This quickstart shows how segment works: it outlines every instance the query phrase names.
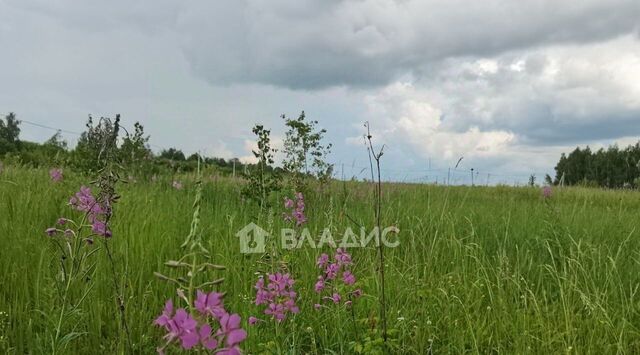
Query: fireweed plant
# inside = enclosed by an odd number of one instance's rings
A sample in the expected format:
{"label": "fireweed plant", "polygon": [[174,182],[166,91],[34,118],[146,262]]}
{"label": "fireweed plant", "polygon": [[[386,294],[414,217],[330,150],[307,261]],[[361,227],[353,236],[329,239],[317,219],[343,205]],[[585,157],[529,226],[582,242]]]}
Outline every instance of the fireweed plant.
{"label": "fireweed plant", "polygon": [[56,280],[56,286],[60,301],[57,319],[52,319],[53,324],[53,332],[50,336],[52,354],[57,353],[60,348],[82,335],[76,328],[79,323],[76,319],[76,325],[69,331],[65,333],[65,327],[81,315],[81,305],[87,297],[93,286],[91,282],[95,269],[95,261],[92,261],[94,254],[99,250],[94,244],[94,237],[110,238],[112,234],[106,224],[105,217],[110,209],[110,205],[99,202],[89,188],[83,186],[69,201],[69,205],[75,210],[82,213],[81,217],[75,219],[64,217],[58,219],[55,226],[49,228],[45,231],[59,251],[59,262],[60,270]]}
{"label": "fireweed plant", "polygon": [[[48,228],[45,232],[53,241],[59,253],[60,269],[56,284],[60,300],[59,315],[54,322],[54,330],[51,336],[51,353],[56,353],[70,342],[84,334],[77,329],[80,322],[71,322],[73,318],[81,315],[81,306],[93,287],[92,282],[96,264],[92,257],[100,248],[94,246],[95,237],[100,237],[111,267],[111,275],[121,320],[122,330],[125,334],[129,351],[132,350],[125,314],[125,306],[114,258],[110,250],[108,241],[113,236],[109,225],[113,212],[113,207],[119,198],[115,191],[116,184],[120,179],[117,172],[117,143],[120,117],[118,114],[114,122],[107,118],[101,118],[97,127],[92,128],[95,134],[89,142],[98,148],[94,163],[98,177],[93,183],[99,191],[95,196],[90,187],[83,186],[69,201],[69,205],[75,210],[83,213],[82,217],[74,219],[62,217],[58,219],[55,227]],[[55,182],[62,180],[62,169],[51,169],[50,178]],[[63,334],[65,326],[70,323],[75,323],[71,330]]]}
{"label": "fireweed plant", "polygon": [[286,211],[283,214],[283,218],[285,222],[295,222],[296,226],[300,227],[308,221],[304,212],[305,210],[305,202],[303,194],[300,192],[295,193],[295,201],[285,196],[284,203],[284,207]]}
{"label": "fireweed plant", "polygon": [[317,281],[314,286],[314,290],[320,297],[319,301],[313,307],[320,311],[325,305],[335,305],[342,304],[351,309],[354,299],[362,296],[362,291],[356,285],[357,280],[352,270],[353,263],[351,255],[344,249],[338,248],[331,259],[328,254],[323,253],[317,260],[316,265],[322,270],[322,274],[318,276]]}
{"label": "fireweed plant", "polygon": [[49,175],[52,182],[56,183],[59,182],[63,180],[63,173],[62,169],[58,168],[54,168],[49,171]]}
{"label": "fireweed plant", "polygon": [[[223,300],[225,294],[217,290],[208,292],[205,289],[213,287],[218,288],[225,278],[212,279],[209,275],[214,271],[226,269],[222,266],[210,263],[211,256],[208,250],[203,246],[199,229],[202,192],[202,183],[199,179],[196,183],[196,197],[193,205],[194,209],[190,232],[181,247],[186,252],[180,259],[167,261],[166,266],[177,271],[183,275],[175,277],[155,273],[158,278],[177,286],[177,301],[185,305],[176,309],[172,299],[167,300],[163,311],[152,323],[166,332],[157,353],[164,354],[168,348],[199,351],[224,355],[233,355],[241,353],[240,345],[246,338],[247,334],[245,330],[241,328],[241,317],[237,314],[233,314],[226,310]],[[198,177],[200,169],[198,165]]]}
{"label": "fireweed plant", "polygon": [[[286,319],[288,313],[296,314],[300,311],[296,303],[297,294],[294,288],[295,280],[288,274],[277,272],[267,275],[268,280],[266,284],[264,277],[260,277],[255,286],[256,292],[255,305],[263,307],[263,314],[269,318],[279,323]],[[249,323],[253,325],[263,320],[253,316],[249,318]]]}

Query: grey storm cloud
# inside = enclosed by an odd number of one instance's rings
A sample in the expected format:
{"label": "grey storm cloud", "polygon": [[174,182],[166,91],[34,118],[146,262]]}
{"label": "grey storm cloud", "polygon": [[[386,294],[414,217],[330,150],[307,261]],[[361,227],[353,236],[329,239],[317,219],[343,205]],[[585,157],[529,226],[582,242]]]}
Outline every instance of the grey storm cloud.
{"label": "grey storm cloud", "polygon": [[196,72],[214,83],[224,84],[254,82],[297,89],[315,89],[337,85],[361,87],[383,85],[406,75],[429,75],[430,64],[446,58],[470,56],[492,56],[506,51],[560,43],[586,43],[604,40],[637,31],[640,17],[640,2],[635,0],[589,1],[542,1],[536,0],[514,1],[495,0],[477,1],[445,0],[417,1],[226,1],[190,3],[178,16],[177,28],[185,43],[183,50]]}

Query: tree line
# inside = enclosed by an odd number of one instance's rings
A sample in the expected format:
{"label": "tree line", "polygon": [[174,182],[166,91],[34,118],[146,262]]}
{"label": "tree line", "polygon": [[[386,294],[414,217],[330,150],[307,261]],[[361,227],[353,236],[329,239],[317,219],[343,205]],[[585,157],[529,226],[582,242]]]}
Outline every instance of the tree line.
{"label": "tree line", "polygon": [[[174,148],[165,149],[156,154],[150,149],[149,142],[150,136],[145,134],[143,126],[137,121],[129,131],[122,123],[119,114],[114,119],[89,117],[84,131],[80,136],[75,147],[70,149],[59,131],[42,144],[20,140],[21,123],[14,113],[10,113],[0,120],[0,159],[6,163],[31,167],[69,167],[76,171],[92,176],[104,169],[99,163],[106,153],[133,178],[149,178],[158,174],[169,173],[191,172],[201,166],[221,175],[236,175],[245,179],[247,183],[243,193],[248,198],[264,203],[273,192],[279,190],[282,185],[288,185],[296,191],[301,191],[309,179],[325,183],[332,177],[333,165],[326,161],[332,145],[322,143],[326,131],[317,127],[318,121],[307,119],[304,111],[296,118],[289,118],[282,114],[286,135],[282,151],[284,158],[280,167],[275,165],[274,154],[277,150],[271,146],[270,131],[258,123],[252,130],[256,137],[257,149],[252,152],[257,162],[253,164],[242,163],[238,158],[229,159],[201,156],[196,153],[186,156],[180,149]],[[107,149],[104,142],[116,142],[114,147]]]}
{"label": "tree line", "polygon": [[556,174],[554,184],[577,185],[612,188],[625,188],[640,187],[640,142],[622,149],[615,145],[610,146],[606,149],[602,148],[594,152],[588,146],[583,149],[579,147],[567,155],[563,152],[555,168]]}
{"label": "tree line", "polygon": [[14,113],[10,113],[0,120],[0,158],[6,163],[34,167],[45,167],[64,166],[89,174],[93,173],[101,167],[96,164],[103,150],[100,144],[105,136],[114,135],[119,143],[117,149],[117,161],[133,176],[150,176],[168,171],[175,172],[189,172],[197,169],[198,159],[203,163],[214,168],[222,174],[232,174],[236,169],[239,173],[245,170],[249,164],[244,164],[237,158],[227,159],[215,157],[206,157],[200,156],[196,153],[186,156],[180,149],[174,148],[165,149],[156,154],[150,149],[149,142],[150,136],[144,133],[144,128],[139,122],[135,122],[131,130],[127,130],[122,124],[118,114],[114,120],[96,119],[89,115],[84,131],[80,136],[75,147],[70,148],[59,131],[42,143],[20,140],[21,122]]}

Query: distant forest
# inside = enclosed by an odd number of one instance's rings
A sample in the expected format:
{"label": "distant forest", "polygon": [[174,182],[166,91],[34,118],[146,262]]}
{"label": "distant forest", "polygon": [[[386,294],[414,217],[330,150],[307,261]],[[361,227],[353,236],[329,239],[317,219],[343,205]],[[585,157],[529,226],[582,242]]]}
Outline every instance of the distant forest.
{"label": "distant forest", "polygon": [[[615,145],[594,152],[588,146],[583,149],[579,147],[567,155],[563,152],[555,168],[556,175],[554,179],[547,175],[545,183],[568,186],[575,185],[611,188],[640,188],[640,142],[622,149]],[[0,158],[6,163],[12,163],[35,167],[42,166],[68,166],[77,168],[82,171],[90,171],[93,159],[92,148],[88,146],[89,136],[95,128],[91,117],[87,123],[86,130],[79,139],[77,146],[73,149],[69,149],[59,132],[42,144],[20,140],[20,123],[15,114],[11,113],[0,120]],[[196,170],[199,155],[193,154],[187,157],[181,150],[174,148],[165,149],[155,155],[148,146],[149,136],[144,134],[144,128],[136,122],[132,134],[127,133],[120,148],[121,161],[133,173],[145,175],[154,174],[164,171],[184,172]],[[220,173],[229,175],[242,172],[252,165],[244,165],[238,158],[228,159],[212,157],[200,157],[202,161]]]}
{"label": "distant forest", "polygon": [[567,156],[564,152],[555,168],[556,174],[554,184],[577,185],[612,188],[636,188],[640,186],[640,141],[621,150],[616,144],[605,149],[600,149],[594,152],[588,146],[582,150],[579,146]]}
{"label": "distant forest", "polygon": [[[38,143],[20,140],[21,122],[13,112],[9,114],[0,120],[0,163],[13,164],[34,167],[58,167],[62,166],[71,167],[82,172],[90,172],[93,168],[100,147],[92,147],[92,135],[96,135],[103,123],[90,117],[86,125],[86,129],[79,138],[76,146],[72,149],[68,148],[67,142],[62,139],[60,132],[56,133],[44,143]],[[136,122],[131,133],[127,132],[122,139],[118,152],[121,164],[132,174],[140,176],[156,174],[169,171],[176,172],[186,172],[193,171],[197,168],[199,155],[195,153],[187,156],[179,149],[171,148],[163,150],[156,154],[151,151],[148,144],[149,136],[145,134],[143,126]],[[238,158],[227,159],[212,157],[200,157],[202,163],[215,169],[220,174],[242,174],[250,164],[245,166]]]}

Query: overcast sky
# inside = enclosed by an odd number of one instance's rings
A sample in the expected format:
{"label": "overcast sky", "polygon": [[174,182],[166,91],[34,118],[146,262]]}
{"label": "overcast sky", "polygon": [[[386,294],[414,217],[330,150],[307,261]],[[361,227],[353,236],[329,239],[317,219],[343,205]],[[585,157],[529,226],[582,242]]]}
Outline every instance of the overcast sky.
{"label": "overcast sky", "polygon": [[[386,179],[414,181],[442,181],[461,155],[460,170],[476,169],[480,182],[524,181],[529,173],[551,174],[560,154],[579,145],[601,146],[633,143],[640,137],[640,1],[636,0],[420,0],[264,0],[194,1],[0,0],[0,113],[16,112],[20,119],[74,132],[81,131],[89,113],[97,117],[121,114],[127,126],[139,120],[150,135],[154,149],[176,146],[188,153],[199,151],[224,158],[249,156],[252,145],[251,127],[257,122],[272,128],[277,143],[284,134],[280,115],[297,116],[302,109],[328,131],[326,138],[335,145],[330,159],[349,176],[367,177],[368,160],[362,137],[365,121],[371,122],[375,144],[386,144],[383,166]],[[22,139],[43,141],[56,132],[24,123]],[[453,175],[461,182],[469,175],[461,172]],[[73,144],[75,136],[66,132],[65,137]]]}

